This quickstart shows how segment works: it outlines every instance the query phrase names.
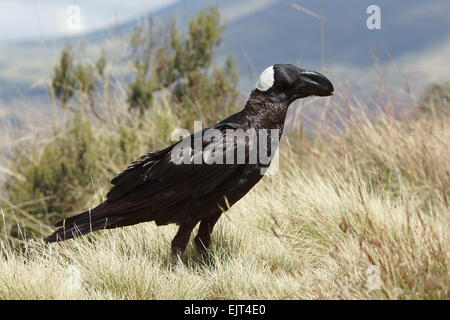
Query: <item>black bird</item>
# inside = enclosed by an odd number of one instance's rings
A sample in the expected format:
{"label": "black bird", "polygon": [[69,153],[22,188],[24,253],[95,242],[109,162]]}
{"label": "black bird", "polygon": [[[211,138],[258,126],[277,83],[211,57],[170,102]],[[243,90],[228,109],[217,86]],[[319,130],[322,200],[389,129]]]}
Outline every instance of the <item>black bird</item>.
{"label": "black bird", "polygon": [[[261,74],[255,88],[250,95],[244,109],[211,127],[187,137],[163,150],[153,151],[142,156],[111,181],[113,185],[105,201],[93,209],[61,221],[55,225],[60,228],[43,240],[47,242],[61,241],[98,230],[127,226],[154,220],[158,226],[173,223],[179,224],[179,229],[171,244],[172,254],[176,264],[180,263],[179,256],[185,249],[195,226],[200,223],[198,233],[194,240],[197,250],[204,253],[211,241],[211,233],[221,214],[245,195],[262,177],[272,158],[274,152],[278,145],[273,146],[267,142],[268,162],[260,160],[261,150],[254,146],[254,138],[260,138],[263,130],[277,130],[277,144],[281,136],[288,107],[296,99],[312,96],[328,96],[333,94],[334,89],[332,83],[320,73],[304,70],[289,64],[278,64],[265,69]],[[242,139],[229,138],[228,132],[235,132],[239,129],[250,131],[255,134]],[[221,157],[225,160],[229,155],[232,161],[217,161]],[[252,162],[251,157],[256,152],[257,160]],[[216,162],[206,161],[214,155]]]}

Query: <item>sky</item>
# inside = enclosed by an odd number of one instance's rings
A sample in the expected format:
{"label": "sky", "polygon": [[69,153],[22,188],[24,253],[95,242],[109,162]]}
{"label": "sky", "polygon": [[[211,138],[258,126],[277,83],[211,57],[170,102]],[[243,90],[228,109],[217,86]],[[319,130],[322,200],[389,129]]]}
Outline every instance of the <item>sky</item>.
{"label": "sky", "polygon": [[31,40],[56,37],[71,34],[81,33],[98,29],[109,26],[118,22],[122,23],[143,13],[158,9],[171,4],[179,0],[65,0],[0,0],[0,42],[4,43],[12,41]]}

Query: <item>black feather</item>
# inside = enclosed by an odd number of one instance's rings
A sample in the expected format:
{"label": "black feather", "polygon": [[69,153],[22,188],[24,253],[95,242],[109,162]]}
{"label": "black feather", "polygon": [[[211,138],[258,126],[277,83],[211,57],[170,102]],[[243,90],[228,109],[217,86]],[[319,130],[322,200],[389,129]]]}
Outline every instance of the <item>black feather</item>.
{"label": "black feather", "polygon": [[[257,150],[249,138],[243,141],[225,136],[229,130],[254,130],[257,139],[261,130],[279,130],[278,140],[281,136],[288,107],[294,100],[311,95],[329,96],[334,89],[330,81],[318,73],[303,70],[291,65],[276,65],[272,67],[273,81],[272,87],[261,86],[253,90],[244,109],[210,128],[216,130],[216,137],[204,137],[208,129],[204,129],[200,135],[196,134],[162,150],[150,152],[140,157],[121,173],[111,180],[113,186],[109,192],[105,201],[93,209],[58,222],[56,231],[44,240],[48,242],[61,241],[98,230],[127,226],[152,220],[158,225],[176,223],[180,225],[179,232],[171,244],[175,253],[185,248],[191,231],[200,220],[199,234],[200,240],[209,240],[209,235],[221,214],[240,199],[262,178],[262,174],[267,167],[267,163],[250,163],[250,152]],[[179,153],[184,143],[190,141],[189,158],[179,163],[173,159],[172,152]],[[196,160],[212,157],[211,149],[215,152],[213,156],[222,156],[223,164],[215,163],[205,163],[197,164]],[[244,150],[244,163],[236,163],[238,150]],[[232,164],[226,163],[227,159],[234,159]],[[197,143],[201,146],[200,150],[196,150]]]}

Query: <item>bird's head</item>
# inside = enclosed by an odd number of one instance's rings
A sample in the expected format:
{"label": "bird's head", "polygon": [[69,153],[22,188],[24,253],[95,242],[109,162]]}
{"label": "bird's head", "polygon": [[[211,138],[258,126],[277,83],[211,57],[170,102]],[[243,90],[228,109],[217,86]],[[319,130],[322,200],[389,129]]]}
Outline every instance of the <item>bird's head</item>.
{"label": "bird's head", "polygon": [[256,85],[255,89],[268,95],[271,100],[273,101],[290,103],[297,99],[312,96],[329,96],[333,94],[334,88],[330,80],[318,72],[305,70],[290,64],[277,64],[267,68],[262,72]]}

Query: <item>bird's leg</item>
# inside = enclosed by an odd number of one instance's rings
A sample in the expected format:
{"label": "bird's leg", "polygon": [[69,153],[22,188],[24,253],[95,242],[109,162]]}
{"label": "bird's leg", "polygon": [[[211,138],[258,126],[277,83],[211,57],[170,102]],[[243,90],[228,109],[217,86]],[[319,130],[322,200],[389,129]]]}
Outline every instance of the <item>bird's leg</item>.
{"label": "bird's leg", "polygon": [[181,224],[178,231],[176,235],[172,241],[171,246],[172,255],[176,266],[183,266],[180,256],[184,251],[186,247],[193,229],[197,223],[188,223],[186,224]]}
{"label": "bird's leg", "polygon": [[197,249],[199,253],[205,254],[206,250],[209,246],[211,241],[211,234],[215,225],[220,217],[222,213],[222,211],[207,217],[202,220],[201,221],[198,233],[194,240]]}

